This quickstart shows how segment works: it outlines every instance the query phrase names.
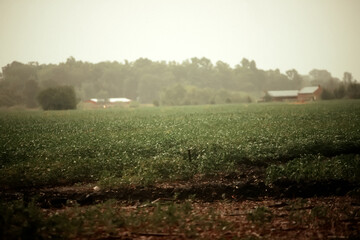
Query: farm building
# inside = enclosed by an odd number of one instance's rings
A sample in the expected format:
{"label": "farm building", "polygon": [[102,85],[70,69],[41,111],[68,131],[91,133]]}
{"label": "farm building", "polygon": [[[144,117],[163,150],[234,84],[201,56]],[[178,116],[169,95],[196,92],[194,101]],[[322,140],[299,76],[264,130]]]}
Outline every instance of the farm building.
{"label": "farm building", "polygon": [[312,87],[305,87],[300,90],[298,96],[298,101],[307,101],[320,99],[320,98],[322,91],[321,87],[319,86],[314,86]]}
{"label": "farm building", "polygon": [[101,99],[93,98],[89,100],[84,101],[88,103],[99,104],[105,104],[106,100],[105,102],[105,99]]}
{"label": "farm building", "polygon": [[131,101],[131,99],[125,98],[111,98],[105,99],[92,98],[83,102],[87,103],[85,104],[91,104],[93,107],[98,108],[100,107],[103,108],[111,107],[116,106],[127,106]]}
{"label": "farm building", "polygon": [[268,99],[272,101],[296,101],[298,96],[298,90],[286,90],[282,91],[267,91],[266,94]]}
{"label": "farm building", "polygon": [[130,103],[131,101],[130,99],[126,98],[109,98],[108,101],[110,103]]}
{"label": "farm building", "polygon": [[322,90],[320,86],[313,86],[311,87],[305,87],[300,90],[291,90],[271,91],[266,91],[265,93],[265,97],[267,101],[298,101],[302,102],[307,101],[316,100],[320,99],[321,94]]}

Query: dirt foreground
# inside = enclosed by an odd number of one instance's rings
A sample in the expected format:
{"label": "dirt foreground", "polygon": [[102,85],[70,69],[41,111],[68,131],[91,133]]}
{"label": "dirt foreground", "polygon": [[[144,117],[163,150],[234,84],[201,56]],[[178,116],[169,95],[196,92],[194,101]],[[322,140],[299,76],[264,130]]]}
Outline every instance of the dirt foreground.
{"label": "dirt foreground", "polygon": [[246,181],[228,176],[210,180],[201,178],[190,181],[157,184],[149,186],[126,186],[115,189],[104,189],[93,184],[33,189],[11,190],[1,191],[1,199],[9,201],[22,198],[24,202],[30,202],[34,198],[36,203],[49,218],[55,216],[63,216],[70,221],[82,222],[65,236],[71,239],[360,239],[360,199],[357,185],[340,181],[295,183],[291,182],[281,182],[269,187],[255,177]]}
{"label": "dirt foreground", "polygon": [[[95,211],[95,205],[78,207],[74,214],[74,207],[69,206],[59,209],[47,209],[43,211],[50,215],[65,214],[70,218],[77,217],[81,214],[86,215],[93,211],[107,215],[110,207],[113,214],[117,214],[126,218],[125,224],[111,225],[98,216],[83,225],[89,230],[84,230],[73,238],[78,239],[360,239],[360,200],[349,197],[312,197],[314,198],[274,199],[265,198],[254,200],[231,201],[227,200],[208,202],[194,200],[180,201],[169,199],[157,199],[151,202],[129,204],[122,202],[112,202],[108,205],[101,205],[99,211]],[[119,219],[112,217],[115,221]]]}

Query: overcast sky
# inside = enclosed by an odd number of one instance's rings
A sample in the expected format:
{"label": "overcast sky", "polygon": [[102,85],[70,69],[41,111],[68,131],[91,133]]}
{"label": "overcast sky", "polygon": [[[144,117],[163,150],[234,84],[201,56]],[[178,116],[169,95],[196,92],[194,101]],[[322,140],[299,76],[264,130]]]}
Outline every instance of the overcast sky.
{"label": "overcast sky", "polygon": [[314,69],[325,69],[331,72],[333,76],[341,78],[346,70],[360,81],[360,0],[145,0],[0,0],[0,63],[1,67],[15,60],[25,63],[36,61],[41,64],[65,62],[68,57],[72,56],[79,60],[95,63],[102,61],[133,61],[141,57],[148,58],[155,61],[160,60],[181,62],[192,57],[207,57],[215,64],[219,59],[233,66],[239,63],[243,57],[256,61],[258,67],[265,70],[279,68],[282,72],[294,68],[303,75]]}

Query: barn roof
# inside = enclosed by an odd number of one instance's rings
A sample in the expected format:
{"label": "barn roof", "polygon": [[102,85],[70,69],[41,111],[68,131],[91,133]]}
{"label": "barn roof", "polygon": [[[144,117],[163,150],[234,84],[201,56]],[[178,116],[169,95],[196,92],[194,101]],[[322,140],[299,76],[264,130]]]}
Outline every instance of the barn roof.
{"label": "barn roof", "polygon": [[105,99],[103,99],[92,98],[89,100],[96,103],[105,102]]}
{"label": "barn roof", "polygon": [[314,93],[317,89],[318,91],[319,86],[315,86],[311,87],[306,87],[302,88],[299,92],[299,94],[310,94]]}
{"label": "barn roof", "polygon": [[91,98],[90,101],[97,103],[126,103],[131,102],[131,99],[125,98],[113,98],[103,99]]}
{"label": "barn roof", "polygon": [[299,92],[298,90],[285,90],[281,91],[268,91],[267,93],[272,97],[297,97],[297,96]]}
{"label": "barn roof", "polygon": [[131,100],[127,98],[110,98],[107,100],[111,103],[115,103],[119,102],[126,103],[130,102]]}

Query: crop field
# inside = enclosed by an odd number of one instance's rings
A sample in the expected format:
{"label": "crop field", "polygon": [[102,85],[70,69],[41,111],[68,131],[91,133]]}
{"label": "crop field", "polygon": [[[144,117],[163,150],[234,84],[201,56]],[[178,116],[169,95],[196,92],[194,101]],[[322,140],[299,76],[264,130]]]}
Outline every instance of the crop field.
{"label": "crop field", "polygon": [[[44,238],[53,237],[59,232],[42,231],[52,224],[58,227],[61,233],[66,228],[66,238],[115,237],[119,239],[146,238],[156,239],[219,238],[227,237],[252,239],[287,236],[296,237],[295,232],[309,231],[313,233],[329,229],[319,235],[309,235],[310,238],[359,236],[360,200],[360,101],[351,100],[298,104],[283,103],[243,104],[172,107],[148,107],[113,109],[61,111],[0,111],[0,187],[2,200],[0,209],[4,226],[1,230],[2,236],[22,237],[5,229],[17,228],[25,231],[32,220],[41,225],[33,234]],[[279,222],[279,207],[284,207],[286,214],[294,219],[287,219],[286,235],[270,230]],[[229,221],[230,212],[240,212],[235,219],[246,223],[241,231],[233,216]],[[100,220],[98,211],[119,222],[108,223],[105,218]],[[246,212],[242,212],[244,205],[233,207],[242,203],[252,207]],[[10,217],[16,211],[22,214],[17,220]],[[341,229],[333,228],[331,234],[328,226],[337,223]],[[80,224],[82,231],[72,229],[76,224]],[[339,217],[330,221],[325,220],[331,215]],[[247,203],[254,199],[265,203]],[[85,230],[90,226],[96,226],[97,230]],[[342,221],[338,211],[347,216]],[[22,217],[27,225],[17,223]],[[340,206],[338,197],[343,199],[344,206]],[[96,223],[86,223],[91,217]],[[70,223],[69,219],[83,219]],[[116,210],[122,212],[115,217]],[[206,230],[199,231],[198,226]]]}

